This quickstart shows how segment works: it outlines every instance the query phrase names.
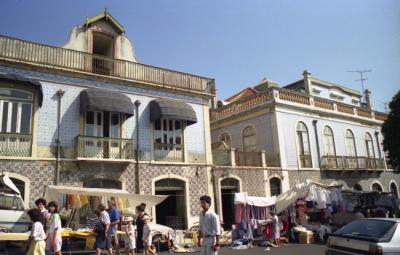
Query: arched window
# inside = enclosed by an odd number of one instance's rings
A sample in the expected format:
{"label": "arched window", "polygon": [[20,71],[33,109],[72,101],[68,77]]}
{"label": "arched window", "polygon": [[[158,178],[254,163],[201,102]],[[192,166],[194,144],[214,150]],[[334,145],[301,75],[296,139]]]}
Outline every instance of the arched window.
{"label": "arched window", "polygon": [[229,147],[231,147],[231,138],[229,134],[227,133],[223,133],[220,137],[220,139],[218,140],[225,142],[225,144]]}
{"label": "arched window", "polygon": [[98,178],[100,179],[94,179],[88,180],[83,182],[83,187],[90,188],[94,188],[113,189],[122,189],[122,184],[121,182],[117,180],[108,179],[104,179]]}
{"label": "arched window", "polygon": [[390,185],[390,191],[393,197],[397,199],[399,198],[398,190],[397,186],[393,181]]}
{"label": "arched window", "polygon": [[373,183],[372,186],[372,191],[383,192],[383,190],[382,186],[378,183]]}
{"label": "arched window", "polygon": [[272,178],[271,178],[269,182],[270,182],[270,190],[271,196],[277,196],[281,194],[282,193],[281,186],[281,180],[279,178],[275,177],[274,177]]}
{"label": "arched window", "polygon": [[243,138],[243,150],[246,151],[255,151],[256,149],[256,141],[257,143],[256,136],[256,132],[255,128],[251,126],[247,126],[243,131],[242,140]]}
{"label": "arched window", "polygon": [[355,140],[354,135],[352,131],[348,129],[346,132],[346,136],[345,140],[346,146],[346,150],[347,156],[355,157],[357,156]]}
{"label": "arched window", "polygon": [[298,154],[300,163],[300,167],[304,168],[311,167],[312,167],[311,154],[309,138],[307,126],[302,122],[298,122],[296,130],[297,136],[298,150]]}
{"label": "arched window", "polygon": [[359,184],[355,184],[353,187],[354,190],[358,191],[362,191],[363,190],[361,185]]}
{"label": "arched window", "polygon": [[366,133],[365,138],[366,152],[367,152],[366,154],[368,158],[375,158],[375,155],[373,142],[372,135],[371,137],[370,133]]}
{"label": "arched window", "polygon": [[335,156],[336,154],[335,146],[334,141],[334,137],[332,129],[328,126],[325,126],[324,131],[324,146],[325,154],[331,156]]}

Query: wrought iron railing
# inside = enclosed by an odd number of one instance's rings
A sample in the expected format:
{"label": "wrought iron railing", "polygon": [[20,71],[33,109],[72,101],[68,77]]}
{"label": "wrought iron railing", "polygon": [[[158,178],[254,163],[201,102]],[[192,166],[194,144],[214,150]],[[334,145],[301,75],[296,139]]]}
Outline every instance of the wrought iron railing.
{"label": "wrought iron railing", "polygon": [[377,170],[385,170],[385,163],[383,159],[357,156],[341,156],[327,155],[322,157],[321,162],[321,168],[328,170],[333,169],[331,170],[341,169],[345,170],[348,169],[353,170],[351,169],[358,170],[368,170],[372,169]]}
{"label": "wrought iron railing", "polygon": [[5,156],[26,157],[30,157],[31,155],[32,141],[32,135],[30,134],[8,133],[0,133],[0,156]]}
{"label": "wrought iron railing", "polygon": [[157,161],[178,162],[183,162],[184,160],[184,146],[179,144],[170,144],[158,143],[154,143],[154,160]]}
{"label": "wrought iron railing", "polygon": [[113,138],[101,137],[81,136],[76,137],[77,151],[77,157],[80,158],[106,159],[134,159],[134,151],[133,142],[131,139]]}
{"label": "wrought iron railing", "polygon": [[235,155],[236,165],[239,166],[248,166],[261,167],[262,165],[262,161],[261,152],[257,151],[235,151]]}
{"label": "wrought iron railing", "polygon": [[111,58],[104,56],[91,54],[84,52],[41,44],[13,38],[0,35],[0,58],[15,60],[19,62],[38,64],[51,68],[56,67],[71,70],[116,77],[136,81],[154,84],[175,89],[179,89],[210,94],[215,94],[215,85],[213,79],[198,76],[180,72],[156,67],[123,60]]}

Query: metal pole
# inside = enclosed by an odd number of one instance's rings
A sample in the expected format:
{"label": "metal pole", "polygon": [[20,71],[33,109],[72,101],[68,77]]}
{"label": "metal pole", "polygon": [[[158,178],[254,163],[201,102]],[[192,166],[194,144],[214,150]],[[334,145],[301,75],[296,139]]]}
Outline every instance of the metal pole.
{"label": "metal pole", "polygon": [[320,151],[319,140],[317,126],[317,122],[318,122],[317,120],[313,120],[313,122],[312,122],[314,127],[315,135],[316,142],[317,152],[319,167],[320,169],[322,168],[321,163],[321,158]]}
{"label": "metal pole", "polygon": [[140,179],[139,181],[140,175],[139,154],[139,148],[140,150],[139,143],[139,127],[140,129],[139,122],[139,107],[141,103],[138,99],[134,103],[136,110],[136,141],[135,160],[135,192],[136,194],[140,194]]}
{"label": "metal pole", "polygon": [[57,147],[56,164],[55,183],[55,185],[58,185],[59,183],[60,162],[61,150],[60,132],[61,124],[61,114],[62,98],[65,93],[66,92],[60,89],[56,92],[56,94],[58,97],[58,106],[57,125],[57,136],[56,143]]}

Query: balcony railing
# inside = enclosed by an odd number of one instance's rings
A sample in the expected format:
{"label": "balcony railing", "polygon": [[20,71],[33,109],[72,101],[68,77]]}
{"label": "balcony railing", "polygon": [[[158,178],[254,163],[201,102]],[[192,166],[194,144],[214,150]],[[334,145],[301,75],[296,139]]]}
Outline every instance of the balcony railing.
{"label": "balcony railing", "polygon": [[235,151],[236,165],[237,166],[246,166],[261,167],[262,165],[262,157],[261,152],[256,151],[252,152],[240,151]]}
{"label": "balcony railing", "polygon": [[300,167],[303,168],[311,168],[312,166],[312,160],[311,155],[299,155]]}
{"label": "balcony railing", "polygon": [[153,84],[174,89],[178,89],[209,94],[215,94],[215,89],[214,80],[207,78],[180,72],[151,66],[128,61],[101,56],[73,50],[30,42],[0,35],[0,58],[15,60],[19,62],[37,64],[51,68],[57,67],[74,71],[78,71],[116,77],[125,79]]}
{"label": "balcony railing", "polygon": [[331,156],[327,155],[322,157],[321,164],[321,168],[328,170],[332,169],[333,170],[341,169],[344,170],[348,169],[353,170],[385,170],[385,164],[383,159],[354,156],[335,156],[331,155]]}
{"label": "balcony railing", "polygon": [[157,161],[178,162],[183,162],[184,158],[184,146],[179,144],[170,144],[154,143],[154,160]]}
{"label": "balcony railing", "polygon": [[30,157],[31,155],[32,141],[32,135],[28,134],[6,133],[0,133],[0,156],[5,156],[26,157]]}
{"label": "balcony railing", "polygon": [[210,121],[213,122],[222,120],[247,111],[262,105],[272,105],[276,103],[287,104],[311,110],[316,110],[333,113],[350,115],[357,117],[368,118],[372,120],[384,121],[386,118],[386,114],[351,105],[348,105],[331,100],[312,96],[299,92],[281,88],[271,88],[268,90],[233,102],[229,104],[216,109],[212,109],[210,112]]}
{"label": "balcony railing", "polygon": [[99,137],[81,136],[77,136],[77,157],[80,158],[103,159],[134,159],[134,152],[133,141],[130,139],[115,138]]}

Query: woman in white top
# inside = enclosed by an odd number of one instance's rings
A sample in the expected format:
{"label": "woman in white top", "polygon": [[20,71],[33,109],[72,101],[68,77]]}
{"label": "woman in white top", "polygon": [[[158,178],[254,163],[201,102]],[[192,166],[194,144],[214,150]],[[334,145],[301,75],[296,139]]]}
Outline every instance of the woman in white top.
{"label": "woman in white top", "polygon": [[125,240],[125,254],[131,255],[135,255],[136,243],[136,236],[134,227],[132,223],[133,222],[133,218],[128,216],[128,217],[125,218],[126,225],[125,232],[126,233]]}
{"label": "woman in white top", "polygon": [[61,219],[58,213],[58,205],[56,202],[52,201],[48,203],[48,206],[50,215],[49,220],[47,234],[48,237],[46,241],[46,251],[47,251],[51,254],[54,252],[55,255],[61,255],[62,242],[61,231],[62,226],[61,225]]}
{"label": "woman in white top", "polygon": [[274,241],[275,245],[279,247],[280,245],[280,232],[279,219],[276,213],[274,212],[272,212],[270,213],[272,218],[271,217],[272,227],[272,237]]}
{"label": "woman in white top", "polygon": [[45,243],[46,235],[43,226],[42,222],[41,224],[42,219],[42,215],[40,210],[38,209],[32,209],[28,211],[28,215],[30,216],[31,220],[33,223],[30,235],[28,241],[28,245],[29,249],[27,255],[45,255]]}
{"label": "woman in white top", "polygon": [[151,248],[152,243],[152,239],[151,232],[149,224],[150,222],[150,217],[147,215],[146,215],[141,219],[144,221],[143,232],[143,237],[142,237],[144,249],[144,255],[153,254],[153,255],[155,254]]}

